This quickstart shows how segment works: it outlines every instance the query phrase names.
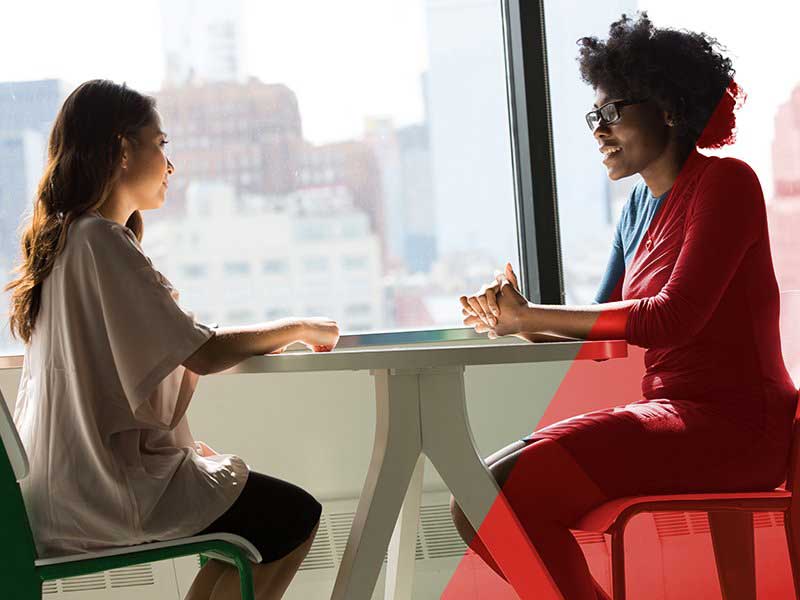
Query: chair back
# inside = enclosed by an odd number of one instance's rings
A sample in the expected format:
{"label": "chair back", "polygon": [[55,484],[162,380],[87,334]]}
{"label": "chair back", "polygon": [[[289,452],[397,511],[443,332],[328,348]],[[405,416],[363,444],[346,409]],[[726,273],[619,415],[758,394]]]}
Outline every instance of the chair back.
{"label": "chair back", "polygon": [[[780,293],[780,328],[782,352],[785,365],[796,387],[800,384],[800,290],[789,290]],[[792,492],[793,499],[800,499],[800,402],[797,403],[794,421],[787,476],[786,489]]]}
{"label": "chair back", "polygon": [[28,464],[27,457],[5,401],[0,391],[0,439],[2,443],[0,450],[0,583],[6,589],[18,589],[14,586],[34,585],[36,577],[35,569],[36,551],[33,537],[19,484],[28,474]]}

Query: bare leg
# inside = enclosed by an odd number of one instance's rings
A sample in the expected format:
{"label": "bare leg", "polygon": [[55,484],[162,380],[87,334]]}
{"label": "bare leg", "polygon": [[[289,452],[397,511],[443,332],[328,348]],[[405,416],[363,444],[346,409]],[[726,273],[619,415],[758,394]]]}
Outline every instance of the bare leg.
{"label": "bare leg", "polygon": [[[253,565],[253,572],[256,600],[278,600],[282,597],[311,547],[319,525],[318,523],[307,540],[303,544],[281,559],[265,564]],[[211,591],[208,600],[240,600],[239,578],[237,570],[230,565],[226,564]],[[187,600],[196,600],[192,596],[187,596]],[[197,600],[202,600],[198,595]]]}
{"label": "bare leg", "polygon": [[[566,600],[594,600],[608,597],[591,576],[584,555],[567,525],[594,505],[606,500],[605,496],[566,452],[557,443],[547,440],[536,442],[530,447],[522,442],[517,442],[488,457],[487,464],[525,526],[530,538]],[[495,571],[502,576],[502,573],[457,505],[451,501],[451,508],[455,525],[465,542]],[[524,463],[513,479],[510,474],[524,452]]]}
{"label": "bare leg", "polygon": [[196,576],[186,596],[185,600],[208,600],[215,585],[222,574],[230,567],[227,564],[217,560],[209,560],[200,570]]}

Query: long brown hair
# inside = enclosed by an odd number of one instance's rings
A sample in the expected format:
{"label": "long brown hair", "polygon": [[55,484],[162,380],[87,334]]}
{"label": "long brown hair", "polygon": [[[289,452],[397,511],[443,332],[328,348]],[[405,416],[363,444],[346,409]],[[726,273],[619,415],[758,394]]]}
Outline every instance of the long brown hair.
{"label": "long brown hair", "polygon": [[[107,80],[91,80],[80,85],[65,100],[56,118],[49,137],[47,162],[34,199],[33,208],[24,223],[21,238],[22,261],[14,271],[19,276],[5,287],[12,292],[9,322],[12,335],[21,339],[26,343],[30,342],[40,305],[42,284],[65,245],[70,224],[87,212],[99,209],[106,201],[118,180],[123,138],[135,143],[139,130],[151,123],[154,116],[155,100],[127,87]],[[141,241],[143,233],[143,222],[140,212],[135,210],[126,224]]]}

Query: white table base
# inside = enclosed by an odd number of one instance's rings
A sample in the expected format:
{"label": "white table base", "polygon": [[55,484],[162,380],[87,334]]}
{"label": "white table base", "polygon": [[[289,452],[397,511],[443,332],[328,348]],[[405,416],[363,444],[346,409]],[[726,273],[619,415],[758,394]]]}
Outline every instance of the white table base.
{"label": "white table base", "polygon": [[[392,600],[409,600],[412,596],[415,543],[422,483],[422,454],[429,458],[451,491],[473,527],[479,529],[491,509],[493,520],[503,525],[482,539],[503,569],[506,576],[524,600],[529,597],[539,600],[562,598],[513,514],[506,510],[496,482],[477,452],[466,413],[463,367],[442,367],[416,370],[377,369],[372,371],[375,380],[377,409],[375,438],[372,457],[355,517],[331,597],[335,600],[369,600],[372,596],[383,558],[392,538],[387,576],[386,598]],[[532,573],[538,574],[536,590],[531,589]]]}

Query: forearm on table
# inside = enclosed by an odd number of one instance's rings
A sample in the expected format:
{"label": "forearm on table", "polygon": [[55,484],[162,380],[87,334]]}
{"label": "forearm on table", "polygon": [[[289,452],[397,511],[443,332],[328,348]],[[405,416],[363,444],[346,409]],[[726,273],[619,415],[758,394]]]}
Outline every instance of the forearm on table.
{"label": "forearm on table", "polygon": [[192,370],[201,374],[208,374],[218,372],[234,366],[250,356],[268,354],[300,340],[303,329],[302,324],[296,320],[284,319],[248,326],[218,328],[213,336],[193,355],[184,364]]}
{"label": "forearm on table", "polygon": [[527,332],[534,332],[578,339],[624,339],[628,313],[637,300],[626,300],[616,302],[576,306],[530,304],[527,310],[523,311],[520,320],[520,330]]}

